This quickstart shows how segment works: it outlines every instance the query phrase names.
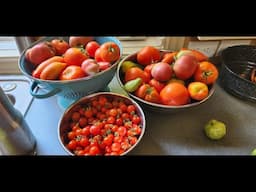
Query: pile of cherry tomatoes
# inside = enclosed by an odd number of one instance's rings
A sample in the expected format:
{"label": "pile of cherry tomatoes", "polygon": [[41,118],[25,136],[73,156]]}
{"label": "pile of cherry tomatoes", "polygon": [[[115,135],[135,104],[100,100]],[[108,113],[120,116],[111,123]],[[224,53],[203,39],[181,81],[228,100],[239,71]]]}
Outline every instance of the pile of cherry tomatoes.
{"label": "pile of cherry tomatoes", "polygon": [[138,139],[142,133],[143,123],[143,119],[138,113],[136,106],[126,99],[99,94],[97,97],[93,97],[90,101],[82,104],[77,104],[72,112],[68,121],[68,129],[63,137],[65,141],[64,144],[69,151],[76,155],[121,155],[137,143]]}

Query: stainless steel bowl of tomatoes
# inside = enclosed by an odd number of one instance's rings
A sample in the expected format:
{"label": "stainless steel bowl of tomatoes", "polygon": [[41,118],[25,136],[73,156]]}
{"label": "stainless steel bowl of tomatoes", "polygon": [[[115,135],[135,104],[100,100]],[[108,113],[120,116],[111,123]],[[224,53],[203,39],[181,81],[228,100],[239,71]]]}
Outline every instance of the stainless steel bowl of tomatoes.
{"label": "stainless steel bowl of tomatoes", "polygon": [[135,53],[128,55],[119,62],[116,75],[120,86],[128,93],[130,97],[137,101],[143,108],[156,112],[172,113],[193,108],[207,101],[213,94],[215,89],[214,86],[219,74],[218,70],[214,64],[210,61],[206,55],[196,50],[182,49],[177,51],[161,50],[151,46],[146,46]]}
{"label": "stainless steel bowl of tomatoes", "polygon": [[58,138],[62,146],[69,155],[86,156],[105,155],[103,156],[112,155],[125,155],[134,149],[134,147],[138,145],[144,135],[146,124],[145,118],[142,108],[132,99],[120,94],[108,92],[99,92],[83,97],[68,107],[60,119],[58,127]]}

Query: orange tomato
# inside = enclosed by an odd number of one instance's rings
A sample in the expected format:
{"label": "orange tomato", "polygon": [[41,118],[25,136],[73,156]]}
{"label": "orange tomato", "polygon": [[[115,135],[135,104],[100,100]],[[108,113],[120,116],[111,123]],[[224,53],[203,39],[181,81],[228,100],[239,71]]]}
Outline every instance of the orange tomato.
{"label": "orange tomato", "polygon": [[69,80],[81,78],[86,76],[84,71],[83,70],[80,66],[73,65],[69,65],[71,66],[66,67],[62,72],[60,75],[59,79],[62,80]]}
{"label": "orange tomato", "polygon": [[156,89],[148,84],[144,84],[142,85],[135,91],[135,95],[139,97],[140,98],[144,99],[146,101],[154,103],[160,103],[161,101],[160,96]]}
{"label": "orange tomato", "polygon": [[165,53],[162,60],[160,61],[163,62],[170,64],[175,60],[175,56],[178,52],[176,50],[175,52],[167,53]]}
{"label": "orange tomato", "polygon": [[160,61],[161,56],[160,54],[160,50],[152,46],[146,46],[142,48],[137,54],[137,62],[140,64],[145,66]]}
{"label": "orange tomato", "polygon": [[189,83],[188,87],[188,91],[191,98],[199,101],[205,99],[208,95],[209,92],[208,87],[205,83],[201,82],[193,82]]}
{"label": "orange tomato", "polygon": [[180,83],[174,82],[168,84],[161,90],[160,95],[160,97],[163,104],[167,105],[171,105],[175,106],[187,104],[190,102],[190,98],[189,93],[186,87]]}
{"label": "orange tomato", "polygon": [[64,54],[63,57],[64,55],[64,61],[69,65],[74,65],[81,66],[82,62],[87,59],[89,58],[86,54],[85,50],[82,48],[72,47],[68,49],[67,50]]}
{"label": "orange tomato", "polygon": [[208,85],[215,83],[215,82],[217,79],[219,74],[218,70],[214,64],[208,61],[202,61],[204,62],[200,62],[194,74],[194,79],[195,81],[199,81],[207,84]]}
{"label": "orange tomato", "polygon": [[45,67],[49,65],[50,63],[55,62],[64,62],[64,61],[63,57],[59,56],[54,56],[46,60],[39,64],[36,68],[32,73],[32,76],[36,78],[40,78],[40,75],[42,71],[43,71]]}
{"label": "orange tomato", "polygon": [[64,69],[66,68],[67,64],[63,62],[53,62],[51,63],[44,68],[40,75],[40,79],[49,80],[55,80],[59,79],[59,76]]}
{"label": "orange tomato", "polygon": [[134,67],[130,68],[126,71],[125,76],[125,82],[127,82],[131,80],[135,79],[139,77],[143,80],[144,83],[146,83],[150,80],[150,76],[149,74],[138,67]]}
{"label": "orange tomato", "polygon": [[51,41],[51,45],[55,48],[56,52],[56,55],[60,55],[64,54],[69,47],[68,41],[67,43],[65,40],[61,39],[54,39]]}
{"label": "orange tomato", "polygon": [[106,42],[102,44],[99,49],[100,49],[100,56],[103,61],[112,63],[113,62],[117,61],[120,57],[120,49],[118,45],[116,43],[112,42]]}
{"label": "orange tomato", "polygon": [[156,90],[160,93],[161,90],[165,87],[165,83],[163,83],[153,78],[153,80],[152,78],[149,82],[149,86],[150,84],[153,88],[154,86]]}

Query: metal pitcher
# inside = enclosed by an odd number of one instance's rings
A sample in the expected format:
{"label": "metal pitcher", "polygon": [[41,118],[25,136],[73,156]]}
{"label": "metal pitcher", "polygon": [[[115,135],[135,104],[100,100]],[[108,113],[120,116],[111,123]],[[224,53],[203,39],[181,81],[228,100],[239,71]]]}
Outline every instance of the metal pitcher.
{"label": "metal pitcher", "polygon": [[0,86],[0,143],[0,155],[35,155],[36,153],[36,141],[34,136],[32,133],[21,112],[16,109],[15,108],[8,97],[4,92],[2,88]]}

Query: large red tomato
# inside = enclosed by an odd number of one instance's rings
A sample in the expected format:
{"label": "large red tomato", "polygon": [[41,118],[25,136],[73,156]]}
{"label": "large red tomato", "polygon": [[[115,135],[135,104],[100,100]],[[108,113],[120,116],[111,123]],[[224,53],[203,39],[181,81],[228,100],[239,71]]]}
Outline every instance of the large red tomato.
{"label": "large red tomato", "polygon": [[180,83],[174,82],[168,84],[161,90],[160,95],[161,99],[163,104],[168,105],[176,106],[181,105],[188,104],[190,100],[189,92],[188,91],[186,87]]}
{"label": "large red tomato", "polygon": [[194,56],[192,55],[186,54],[188,55],[183,55],[178,58],[175,62],[173,66],[173,70],[177,78],[181,79],[182,80],[186,80],[193,76],[193,75],[196,70],[198,66],[198,62]]}
{"label": "large red tomato", "polygon": [[100,57],[102,60],[103,61],[109,62],[111,63],[117,61],[120,57],[120,49],[118,45],[116,43],[112,42],[106,42],[102,44],[99,49],[100,49]]}
{"label": "large red tomato", "polygon": [[160,50],[152,46],[147,46],[143,48],[137,53],[137,62],[140,64],[145,65],[143,66],[147,65],[158,62],[158,60],[159,62],[161,57],[160,52]]}

